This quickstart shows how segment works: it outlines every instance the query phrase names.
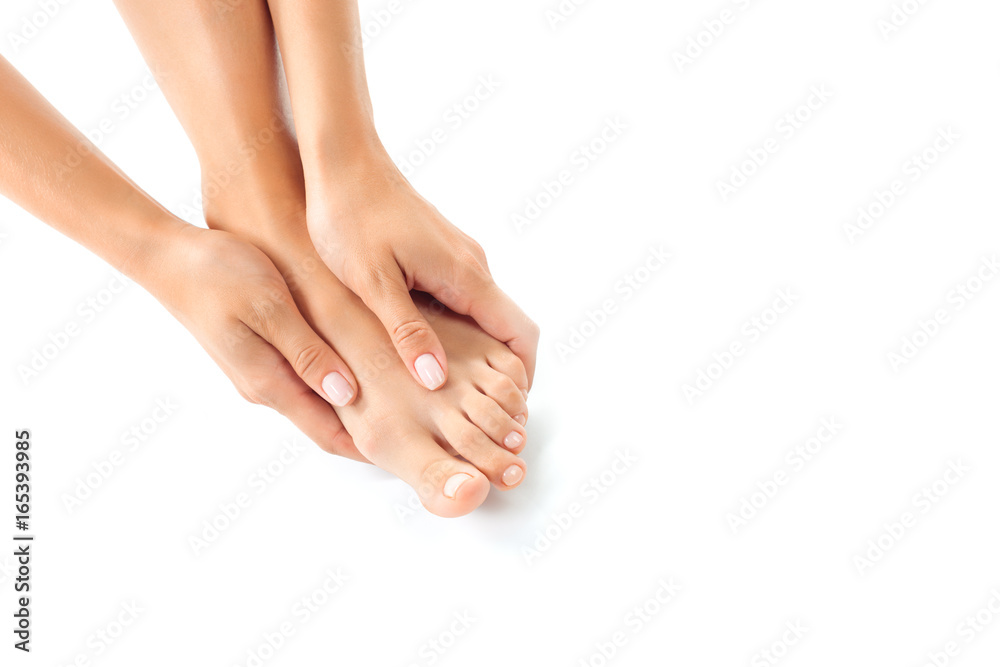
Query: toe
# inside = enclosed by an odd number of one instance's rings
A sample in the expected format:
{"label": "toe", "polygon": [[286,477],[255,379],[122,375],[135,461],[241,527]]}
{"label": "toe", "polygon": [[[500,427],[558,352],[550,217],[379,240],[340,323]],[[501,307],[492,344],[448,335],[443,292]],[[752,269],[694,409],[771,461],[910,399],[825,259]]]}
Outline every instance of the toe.
{"label": "toe", "polygon": [[502,346],[495,350],[491,350],[487,355],[487,362],[491,368],[510,378],[521,391],[523,395],[527,393],[529,386],[528,376],[523,363],[508,347]]}
{"label": "toe", "polygon": [[511,452],[493,441],[476,425],[456,410],[441,425],[442,434],[460,455],[479,470],[496,486],[501,489],[508,489],[517,486],[525,475],[525,463]]}
{"label": "toe", "polygon": [[390,427],[382,429],[370,436],[356,439],[359,450],[374,464],[395,475],[412,486],[426,509],[432,513],[444,517],[455,517],[468,514],[484,501],[489,491],[489,482],[474,465],[449,455],[437,445],[427,432],[408,429],[394,429]]}
{"label": "toe", "polygon": [[526,440],[526,433],[523,424],[514,419],[490,397],[477,392],[470,392],[463,404],[463,408],[469,420],[487,435],[496,444],[504,447],[517,455],[523,450]]}
{"label": "toe", "polygon": [[515,382],[510,377],[491,368],[484,367],[476,380],[476,385],[480,392],[494,401],[509,415],[517,420],[523,426],[527,418],[527,408],[525,396]]}

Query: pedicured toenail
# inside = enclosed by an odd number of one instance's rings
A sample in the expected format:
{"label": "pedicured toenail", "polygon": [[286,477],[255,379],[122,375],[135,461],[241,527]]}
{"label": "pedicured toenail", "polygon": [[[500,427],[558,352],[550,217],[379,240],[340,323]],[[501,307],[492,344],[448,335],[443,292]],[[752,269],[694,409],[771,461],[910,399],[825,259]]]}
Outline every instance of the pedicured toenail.
{"label": "pedicured toenail", "polygon": [[521,467],[516,465],[512,465],[504,472],[502,478],[505,485],[510,486],[516,485],[523,477],[523,471]]}
{"label": "pedicured toenail", "polygon": [[422,382],[427,389],[434,390],[441,386],[445,380],[443,369],[437,360],[433,355],[428,353],[420,356],[415,362],[414,366]]}
{"label": "pedicured toenail", "polygon": [[334,372],[327,375],[322,382],[322,388],[330,400],[335,406],[342,407],[347,405],[350,401],[354,393],[353,389],[344,376],[338,372]]}
{"label": "pedicured toenail", "polygon": [[513,450],[517,448],[524,442],[524,438],[517,432],[513,430],[504,440],[504,445],[509,449]]}
{"label": "pedicured toenail", "polygon": [[472,478],[472,476],[466,473],[458,473],[449,478],[444,486],[443,492],[446,497],[453,500],[459,489],[464,483]]}
{"label": "pedicured toenail", "polygon": [[522,414],[519,414],[513,418],[518,424],[522,426],[522,427],[526,425],[526,421],[527,421],[526,415]]}

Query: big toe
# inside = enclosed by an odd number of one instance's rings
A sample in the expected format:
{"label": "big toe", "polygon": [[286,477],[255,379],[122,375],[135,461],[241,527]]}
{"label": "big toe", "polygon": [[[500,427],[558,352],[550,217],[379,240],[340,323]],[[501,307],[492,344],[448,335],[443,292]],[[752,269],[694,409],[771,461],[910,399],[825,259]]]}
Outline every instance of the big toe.
{"label": "big toe", "polygon": [[358,447],[372,463],[395,475],[410,485],[416,492],[423,506],[433,514],[448,518],[461,516],[471,512],[483,503],[489,491],[489,482],[475,466],[448,454],[432,439],[429,433],[418,431],[398,431],[391,435],[386,434],[373,438],[364,438],[358,441]]}

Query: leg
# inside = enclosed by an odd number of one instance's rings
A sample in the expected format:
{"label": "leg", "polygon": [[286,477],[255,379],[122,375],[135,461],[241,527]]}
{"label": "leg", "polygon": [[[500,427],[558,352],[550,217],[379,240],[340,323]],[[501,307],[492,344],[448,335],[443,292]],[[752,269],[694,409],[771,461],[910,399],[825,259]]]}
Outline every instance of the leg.
{"label": "leg", "polygon": [[268,0],[287,76],[306,179],[309,233],[324,261],[345,284],[358,294],[381,320],[412,375],[432,390],[444,382],[448,368],[438,336],[411,301],[409,291],[414,288],[431,293],[454,311],[472,316],[489,334],[507,344],[524,363],[530,383],[538,341],[538,328],[493,281],[481,246],[447,220],[412,188],[386,153],[376,133],[366,81],[356,0]]}
{"label": "leg", "polygon": [[[507,348],[458,317],[436,312],[427,304],[424,311],[449,332],[447,341],[457,358],[452,380],[444,390],[432,393],[410,381],[379,321],[321,262],[306,232],[304,190],[297,146],[281,113],[280,80],[268,15],[263,2],[245,1],[218,15],[210,2],[144,3],[137,0],[119,0],[119,5],[196,147],[205,179],[206,215],[210,225],[245,236],[266,252],[282,272],[304,317],[326,340],[337,340],[338,348],[355,371],[360,390],[355,404],[339,411],[359,450],[371,461],[412,484],[429,510],[446,517],[465,514],[480,504],[489,490],[488,479],[501,488],[515,487],[524,476],[524,462],[514,454],[523,448],[526,410],[518,385],[526,382],[520,363]],[[262,128],[271,129],[270,139],[248,154],[232,149],[258,134]],[[227,168],[229,185],[213,188],[212,173]]]}

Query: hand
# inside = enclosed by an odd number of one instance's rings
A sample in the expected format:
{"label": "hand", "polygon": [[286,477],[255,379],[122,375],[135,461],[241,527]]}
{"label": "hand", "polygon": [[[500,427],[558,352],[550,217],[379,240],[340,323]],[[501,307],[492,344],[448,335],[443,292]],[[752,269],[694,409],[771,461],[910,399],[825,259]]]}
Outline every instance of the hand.
{"label": "hand", "polygon": [[455,313],[471,316],[484,331],[505,344],[521,359],[527,373],[528,385],[520,388],[526,393],[533,378],[539,334],[537,325],[493,282],[482,247],[443,217],[431,204],[418,195],[387,157],[367,162],[364,168],[343,169],[335,178],[309,182],[307,217],[310,236],[325,264],[372,309],[388,332],[397,351],[415,379],[432,391],[443,385],[447,377],[447,360],[442,346],[435,332],[413,303],[411,289],[430,293]]}
{"label": "hand", "polygon": [[330,404],[340,406],[350,404],[358,394],[355,379],[345,363],[303,319],[280,273],[262,251],[226,232],[202,229],[186,225],[174,231],[150,266],[136,270],[140,282],[191,332],[249,402],[269,406],[286,416],[325,451],[365,462]]}

